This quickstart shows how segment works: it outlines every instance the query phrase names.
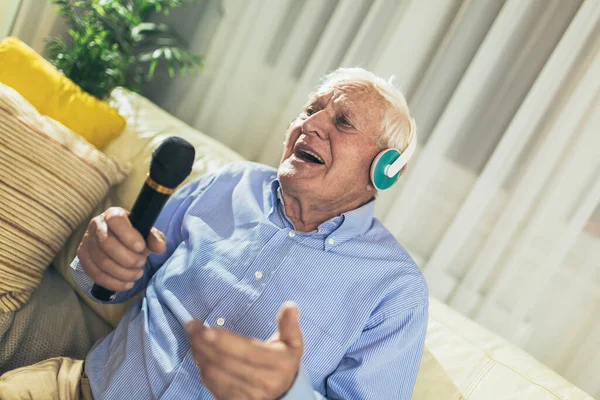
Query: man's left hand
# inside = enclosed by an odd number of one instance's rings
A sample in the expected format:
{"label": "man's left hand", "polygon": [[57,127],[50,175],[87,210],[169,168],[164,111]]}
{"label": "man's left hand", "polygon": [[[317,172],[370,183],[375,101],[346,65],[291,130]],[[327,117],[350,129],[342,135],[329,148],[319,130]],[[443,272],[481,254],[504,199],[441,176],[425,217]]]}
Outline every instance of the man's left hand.
{"label": "man's left hand", "polygon": [[200,370],[200,376],[204,384],[218,400],[244,399],[255,400],[273,400],[282,397],[292,386],[298,372],[303,351],[303,338],[298,319],[299,311],[294,303],[285,303],[280,309],[278,317],[278,330],[268,341],[264,342],[254,338],[244,337],[224,329],[204,326],[201,322],[195,320],[186,324],[185,330],[191,345],[195,361]]}

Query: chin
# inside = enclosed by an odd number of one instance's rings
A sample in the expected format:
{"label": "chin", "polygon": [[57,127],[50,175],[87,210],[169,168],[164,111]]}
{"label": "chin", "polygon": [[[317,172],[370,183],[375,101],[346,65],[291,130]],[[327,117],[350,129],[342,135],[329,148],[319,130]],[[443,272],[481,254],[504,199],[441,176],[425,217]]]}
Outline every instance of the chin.
{"label": "chin", "polygon": [[283,161],[278,168],[278,176],[281,180],[283,178],[290,179],[316,179],[320,173],[320,171],[311,170],[311,169],[296,165],[288,159]]}
{"label": "chin", "polygon": [[292,185],[294,186],[299,184],[302,179],[300,172],[291,166],[281,165],[277,172],[277,177],[281,184],[287,185]]}
{"label": "chin", "polygon": [[311,177],[305,176],[304,171],[299,170],[292,165],[286,165],[284,161],[278,168],[277,177],[280,183],[288,192],[304,190],[306,185],[307,187],[313,179],[306,179]]}

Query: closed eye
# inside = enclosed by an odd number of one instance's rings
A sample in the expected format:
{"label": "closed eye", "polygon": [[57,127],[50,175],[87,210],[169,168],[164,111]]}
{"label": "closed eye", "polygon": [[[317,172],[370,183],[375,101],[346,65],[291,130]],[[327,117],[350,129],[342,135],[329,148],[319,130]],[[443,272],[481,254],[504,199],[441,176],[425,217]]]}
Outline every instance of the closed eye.
{"label": "closed eye", "polygon": [[340,126],[348,128],[354,128],[353,124],[351,123],[345,115],[342,115],[337,118],[337,124]]}

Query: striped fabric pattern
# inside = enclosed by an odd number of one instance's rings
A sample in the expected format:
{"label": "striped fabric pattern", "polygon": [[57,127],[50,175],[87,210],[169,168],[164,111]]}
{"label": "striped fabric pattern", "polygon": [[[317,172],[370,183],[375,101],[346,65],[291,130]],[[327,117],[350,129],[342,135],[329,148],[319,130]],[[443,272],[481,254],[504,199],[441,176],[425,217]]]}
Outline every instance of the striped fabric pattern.
{"label": "striped fabric pattern", "polygon": [[110,187],[122,181],[127,176],[127,170],[59,123],[47,117],[42,116],[14,90],[0,83],[0,312],[15,311],[26,303],[31,293],[41,281],[43,272],[69,235],[107,193]]}
{"label": "striped fabric pattern", "polygon": [[[85,365],[95,399],[214,399],[200,380],[183,327],[186,322],[195,319],[248,336],[266,340],[277,330],[276,315],[283,302],[290,300],[298,303],[305,348],[302,360],[302,372],[285,400],[324,399],[410,399],[424,346],[428,311],[427,287],[416,264],[388,231],[373,217],[374,201],[323,223],[313,233],[296,232],[286,215],[274,169],[249,162],[231,163],[214,174],[205,175],[178,191],[167,203],[155,225],[167,235],[167,250],[164,254],[150,256],[145,267],[145,274],[130,291],[118,293],[115,302],[124,301],[143,289],[145,294],[125,315],[116,329],[91,350]],[[92,284],[76,257],[71,266],[76,283],[89,295]],[[131,382],[136,382],[136,392],[130,392]]]}

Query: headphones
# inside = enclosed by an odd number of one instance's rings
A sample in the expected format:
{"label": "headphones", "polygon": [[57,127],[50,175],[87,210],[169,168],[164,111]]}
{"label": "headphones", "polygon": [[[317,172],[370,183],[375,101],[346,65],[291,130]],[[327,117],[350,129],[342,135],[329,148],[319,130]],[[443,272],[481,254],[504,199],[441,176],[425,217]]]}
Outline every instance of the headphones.
{"label": "headphones", "polygon": [[376,156],[371,165],[370,174],[371,182],[377,190],[385,190],[391,187],[398,179],[402,169],[408,162],[413,155],[416,149],[417,140],[414,120],[410,118],[410,141],[406,149],[402,152],[394,148],[389,148],[381,152]]}

